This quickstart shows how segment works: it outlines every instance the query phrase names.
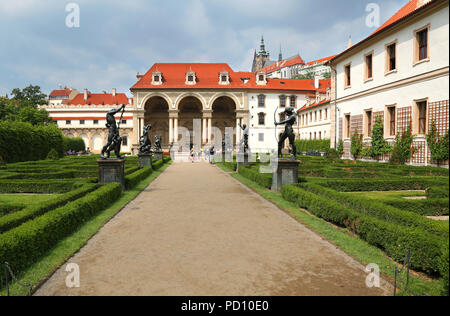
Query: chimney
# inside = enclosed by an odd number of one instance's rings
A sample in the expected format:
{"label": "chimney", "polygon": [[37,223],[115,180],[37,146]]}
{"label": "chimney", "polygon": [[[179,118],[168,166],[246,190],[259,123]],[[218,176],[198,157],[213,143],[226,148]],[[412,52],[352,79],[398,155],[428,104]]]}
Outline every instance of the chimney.
{"label": "chimney", "polygon": [[350,35],[348,43],[347,48],[348,49],[353,46],[352,42],[352,38]]}
{"label": "chimney", "polygon": [[426,4],[432,0],[418,0],[417,3],[417,8],[418,8]]}
{"label": "chimney", "polygon": [[315,89],[319,89],[319,78],[320,77],[316,76],[315,77],[314,85]]}
{"label": "chimney", "polygon": [[113,88],[112,91],[112,96],[115,97],[116,95],[116,88]]}
{"label": "chimney", "polygon": [[88,90],[86,89],[84,89],[84,100],[87,101],[88,97]]}

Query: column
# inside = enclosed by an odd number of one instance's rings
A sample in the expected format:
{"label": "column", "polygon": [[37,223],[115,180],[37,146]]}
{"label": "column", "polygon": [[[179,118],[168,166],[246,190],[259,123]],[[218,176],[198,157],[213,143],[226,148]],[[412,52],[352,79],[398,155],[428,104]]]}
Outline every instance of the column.
{"label": "column", "polygon": [[202,142],[204,145],[207,141],[207,120],[208,119],[204,118],[202,120]]}
{"label": "column", "polygon": [[208,142],[211,143],[212,139],[212,119],[210,118],[208,118]]}
{"label": "column", "polygon": [[171,118],[169,118],[169,144],[173,142],[173,119]]}
{"label": "column", "polygon": [[178,142],[178,118],[175,118],[174,121],[174,142]]}
{"label": "column", "polygon": [[240,142],[240,141],[241,136],[240,138],[241,127],[239,126],[240,124],[240,118],[237,118],[236,121],[236,146],[239,146]]}

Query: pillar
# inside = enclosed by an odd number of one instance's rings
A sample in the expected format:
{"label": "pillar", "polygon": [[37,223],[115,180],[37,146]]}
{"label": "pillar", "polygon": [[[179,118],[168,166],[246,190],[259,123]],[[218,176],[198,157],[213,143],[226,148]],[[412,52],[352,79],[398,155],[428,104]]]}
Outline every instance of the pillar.
{"label": "pillar", "polygon": [[240,122],[240,118],[237,118],[236,121],[236,147],[239,146],[241,138],[240,136],[241,132]]}
{"label": "pillar", "polygon": [[174,142],[178,142],[178,135],[179,137],[178,128],[178,118],[174,118]]}
{"label": "pillar", "polygon": [[207,119],[203,118],[202,121],[202,142],[204,145],[207,141]]}
{"label": "pillar", "polygon": [[208,118],[208,142],[211,143],[212,139],[211,140],[212,136],[212,119],[210,118]]}
{"label": "pillar", "polygon": [[173,119],[171,118],[169,118],[169,143],[172,143],[173,141]]}

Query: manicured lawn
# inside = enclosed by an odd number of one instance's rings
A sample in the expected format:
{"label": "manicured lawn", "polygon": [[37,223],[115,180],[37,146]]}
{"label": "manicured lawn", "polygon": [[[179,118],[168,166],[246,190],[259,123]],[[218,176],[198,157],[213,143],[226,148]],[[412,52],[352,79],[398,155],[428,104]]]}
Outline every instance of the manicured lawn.
{"label": "manicured lawn", "polygon": [[385,198],[391,198],[404,199],[408,197],[425,197],[426,193],[423,191],[418,190],[420,191],[401,191],[379,192],[361,192],[347,193],[349,194],[358,196],[362,196],[366,198],[371,199],[377,200]]}
{"label": "manicured lawn", "polygon": [[19,203],[28,205],[31,204],[36,204],[47,201],[54,198],[58,197],[60,194],[0,194],[0,204],[11,203]]}

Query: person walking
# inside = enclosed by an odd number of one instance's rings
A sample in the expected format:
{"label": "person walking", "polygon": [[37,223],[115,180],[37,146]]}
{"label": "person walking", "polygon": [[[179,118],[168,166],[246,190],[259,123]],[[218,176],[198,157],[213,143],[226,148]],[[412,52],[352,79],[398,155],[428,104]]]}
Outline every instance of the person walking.
{"label": "person walking", "polygon": [[214,164],[213,163],[215,152],[215,148],[213,145],[210,149],[210,150],[209,154],[210,152],[209,160],[210,164]]}

